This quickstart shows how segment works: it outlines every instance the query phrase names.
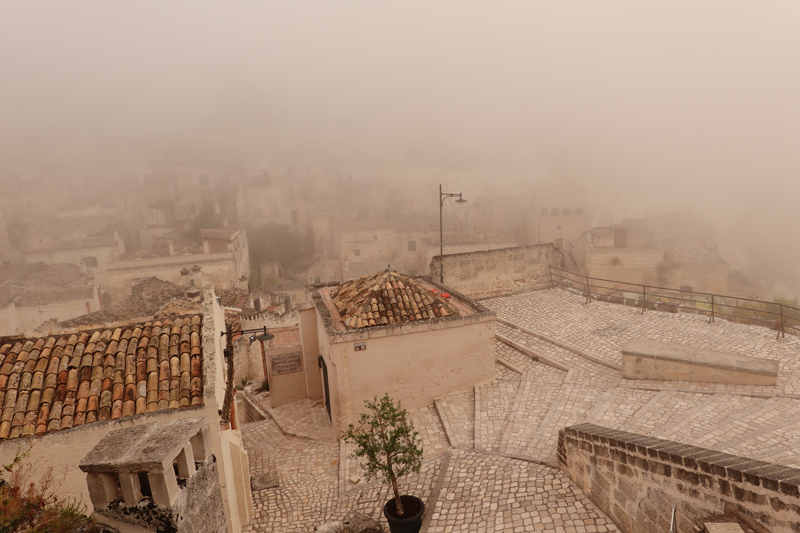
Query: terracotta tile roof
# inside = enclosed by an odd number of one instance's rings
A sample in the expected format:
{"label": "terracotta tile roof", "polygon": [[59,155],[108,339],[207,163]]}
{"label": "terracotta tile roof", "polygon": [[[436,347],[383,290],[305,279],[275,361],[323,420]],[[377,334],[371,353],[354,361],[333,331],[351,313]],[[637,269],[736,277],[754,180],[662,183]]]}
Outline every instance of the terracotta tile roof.
{"label": "terracotta tile roof", "polygon": [[0,338],[0,439],[30,436],[71,428],[101,420],[108,420],[165,409],[183,408],[203,404],[202,352],[201,343],[202,315],[194,315],[176,319],[128,325],[124,327],[37,338]]}
{"label": "terracotta tile roof", "polygon": [[132,295],[124,301],[96,312],[69,319],[58,324],[64,328],[72,328],[84,326],[100,325],[152,316],[170,302],[187,297],[185,289],[172,283],[154,277],[142,281],[131,288]]}
{"label": "terracotta tile roof", "polygon": [[215,288],[215,293],[220,299],[222,307],[235,308],[241,309],[248,302],[249,293],[246,291],[238,289],[219,289]]}
{"label": "terracotta tile roof", "polygon": [[209,239],[232,240],[239,234],[239,228],[234,226],[225,226],[227,227],[212,229],[200,229],[202,239]]}
{"label": "terracotta tile roof", "polygon": [[354,329],[380,325],[395,324],[419,320],[425,320],[459,314],[458,310],[443,298],[420,286],[409,277],[393,271],[387,271],[343,283],[332,292],[332,300],[347,328]]}
{"label": "terracotta tile roof", "polygon": [[47,291],[27,290],[21,293],[15,302],[15,307],[27,307],[52,304],[61,302],[79,300],[90,300],[94,298],[94,287],[77,288],[53,291]]}
{"label": "terracotta tile roof", "polygon": [[10,286],[0,285],[0,308],[6,307],[8,305],[15,299],[17,295],[21,293],[23,289],[18,287]]}
{"label": "terracotta tile roof", "polygon": [[71,263],[52,264],[46,268],[29,276],[29,279],[51,285],[64,286],[78,280],[84,276],[80,266]]}
{"label": "terracotta tile roof", "polygon": [[26,264],[21,264],[17,265],[13,264],[8,264],[0,265],[0,283],[12,280],[19,280],[40,272],[49,268],[48,265],[43,262],[36,262],[38,263]]}

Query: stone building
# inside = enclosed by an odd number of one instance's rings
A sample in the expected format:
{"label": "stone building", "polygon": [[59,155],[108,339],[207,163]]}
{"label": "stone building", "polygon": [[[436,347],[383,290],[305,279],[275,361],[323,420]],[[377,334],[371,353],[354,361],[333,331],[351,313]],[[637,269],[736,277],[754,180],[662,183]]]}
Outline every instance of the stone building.
{"label": "stone building", "polygon": [[24,256],[27,263],[43,262],[47,264],[70,263],[82,266],[95,279],[95,283],[103,287],[108,286],[108,272],[109,264],[119,259],[120,255],[125,253],[125,246],[119,232],[115,230],[112,234],[66,240],[56,240],[48,242],[44,242],[30,246],[24,250]]}
{"label": "stone building", "polygon": [[573,256],[582,258],[586,273],[589,277],[691,291],[724,294],[728,292],[729,265],[720,256],[713,242],[711,228],[694,216],[681,214],[651,219],[631,220],[612,226],[595,228],[576,241],[571,248],[579,248]]}
{"label": "stone building", "polygon": [[[293,363],[293,369],[302,366],[306,395],[311,398],[324,399],[337,437],[351,423],[356,421],[366,400],[387,393],[408,408],[421,406],[444,394],[470,388],[476,383],[492,379],[494,372],[494,333],[495,315],[481,305],[442,286],[391,271],[387,271],[340,284],[317,286],[313,294],[314,305],[301,312],[300,327],[302,358]],[[282,366],[289,367],[289,362],[283,361]]]}
{"label": "stone building", "polygon": [[587,192],[585,187],[576,183],[554,183],[541,184],[535,191],[529,210],[529,216],[527,226],[529,244],[553,242],[558,249],[562,249],[564,244],[574,240],[589,228],[588,215]]}
{"label": "stone building", "polygon": [[102,307],[100,291],[83,268],[73,264],[60,264],[48,265],[42,262],[29,265],[0,265],[0,335],[18,335],[35,329],[49,322],[65,320],[91,312],[99,311]]}
{"label": "stone building", "polygon": [[183,285],[187,280],[199,286],[209,283],[216,287],[228,289],[246,287],[250,272],[249,253],[246,232],[242,227],[227,226],[219,229],[201,229],[203,246],[177,249],[172,242],[167,249],[159,249],[146,252],[138,252],[120,255],[119,259],[108,264],[108,291],[113,302],[119,302],[130,294],[130,288],[141,280],[152,277]]}
{"label": "stone building", "polygon": [[[179,314],[168,312],[147,322],[122,322],[98,329],[65,330],[38,337],[0,338],[0,395],[3,407],[0,417],[0,457],[5,465],[11,462],[29,437],[36,437],[27,457],[34,467],[34,480],[48,467],[66,472],[58,493],[79,498],[99,521],[119,528],[122,520],[155,532],[152,516],[162,516],[172,531],[240,532],[252,513],[247,454],[242,447],[240,432],[219,423],[226,383],[223,353],[225,321],[212,287],[205,287],[202,310]],[[201,506],[186,506],[187,491],[200,483],[205,500]],[[165,439],[176,440],[157,460],[136,457],[153,453]],[[102,460],[103,443],[116,439],[114,461]],[[198,514],[214,527],[198,527]],[[152,500],[155,510],[138,504]]]}

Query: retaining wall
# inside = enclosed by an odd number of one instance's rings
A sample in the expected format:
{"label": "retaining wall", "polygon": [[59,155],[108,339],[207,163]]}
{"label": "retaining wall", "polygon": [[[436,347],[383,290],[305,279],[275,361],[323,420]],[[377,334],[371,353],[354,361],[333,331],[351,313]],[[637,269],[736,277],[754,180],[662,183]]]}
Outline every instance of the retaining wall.
{"label": "retaining wall", "polygon": [[564,429],[559,433],[558,458],[562,470],[626,533],[644,533],[669,530],[672,505],[677,505],[677,531],[692,531],[711,515],[739,513],[765,526],[773,533],[800,532],[800,470],[679,443],[605,428],[589,424],[582,424]]}
{"label": "retaining wall", "polygon": [[[472,298],[479,299],[510,295],[530,290],[544,289],[550,286],[549,266],[562,267],[564,259],[563,254],[551,243],[465,253],[444,255],[444,284]],[[429,266],[431,280],[440,280],[441,267],[440,256],[433,257]]]}

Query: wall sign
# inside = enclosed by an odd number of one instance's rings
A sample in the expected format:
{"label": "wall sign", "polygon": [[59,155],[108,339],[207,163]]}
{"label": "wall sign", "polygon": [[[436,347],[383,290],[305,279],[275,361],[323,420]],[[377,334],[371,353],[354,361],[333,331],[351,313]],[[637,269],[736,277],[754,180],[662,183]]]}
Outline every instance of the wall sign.
{"label": "wall sign", "polygon": [[271,364],[271,370],[273,375],[278,375],[298,372],[302,371],[302,356],[301,352],[296,352],[294,353],[274,355],[270,356]]}

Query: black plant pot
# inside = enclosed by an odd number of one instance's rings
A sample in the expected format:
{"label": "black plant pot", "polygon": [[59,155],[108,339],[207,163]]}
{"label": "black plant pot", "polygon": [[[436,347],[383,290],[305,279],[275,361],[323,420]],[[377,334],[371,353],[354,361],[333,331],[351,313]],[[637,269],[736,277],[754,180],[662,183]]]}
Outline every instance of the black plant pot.
{"label": "black plant pot", "polygon": [[424,503],[418,497],[407,495],[401,495],[401,500],[405,509],[417,509],[419,510],[411,515],[408,510],[402,517],[398,517],[395,512],[395,502],[394,498],[388,501],[384,506],[383,512],[388,522],[391,533],[418,533],[421,527],[422,519],[425,509]]}

